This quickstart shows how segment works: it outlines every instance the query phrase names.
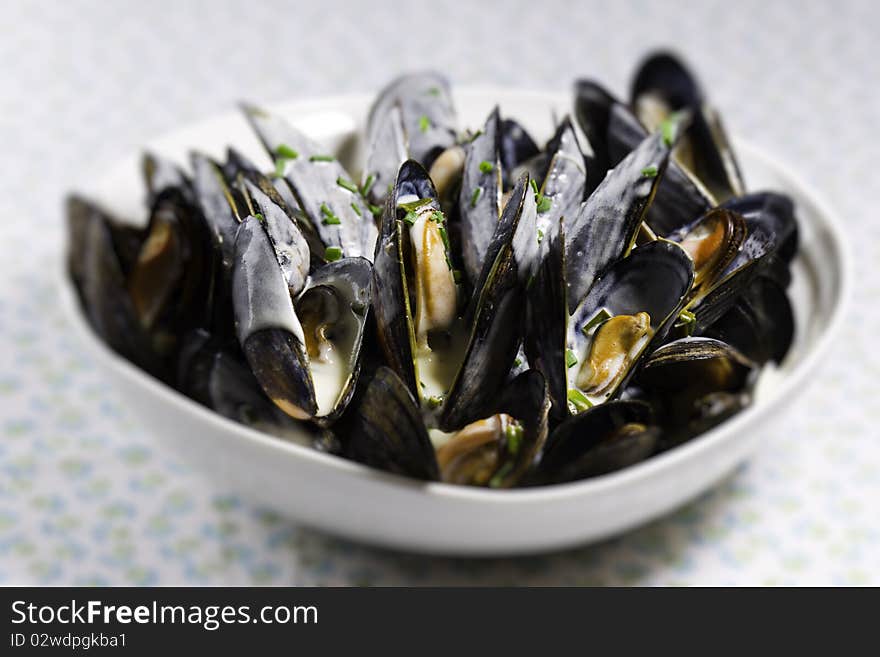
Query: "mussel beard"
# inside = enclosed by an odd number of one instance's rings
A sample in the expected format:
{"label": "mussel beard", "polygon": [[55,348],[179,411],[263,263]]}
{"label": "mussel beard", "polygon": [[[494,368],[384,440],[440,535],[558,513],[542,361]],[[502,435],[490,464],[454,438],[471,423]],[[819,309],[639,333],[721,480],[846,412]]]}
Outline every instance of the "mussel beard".
{"label": "mussel beard", "polygon": [[645,312],[640,312],[634,315],[620,315],[612,317],[598,326],[595,330],[575,379],[575,384],[588,398],[592,403],[604,401],[626,375],[631,366],[647,345],[654,333],[649,314]]}

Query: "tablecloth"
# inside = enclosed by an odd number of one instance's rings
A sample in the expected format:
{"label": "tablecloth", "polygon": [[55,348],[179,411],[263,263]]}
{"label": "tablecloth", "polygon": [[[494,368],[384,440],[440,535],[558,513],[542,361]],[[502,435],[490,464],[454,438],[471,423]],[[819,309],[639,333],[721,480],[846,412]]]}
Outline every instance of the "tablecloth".
{"label": "tablecloth", "polygon": [[[872,2],[608,2],[564,1],[298,2],[26,2],[4,0],[0,25],[0,341],[0,582],[8,584],[858,584],[880,584],[880,433],[877,428],[880,229],[877,126],[880,121],[880,4]],[[673,47],[692,63],[734,133],[745,135],[792,165],[838,210],[849,230],[855,262],[855,291],[845,329],[779,430],[765,436],[759,453],[719,486],[668,517],[601,544],[537,557],[489,560],[433,558],[379,550],[324,536],[247,502],[184,466],[156,445],[93,364],[58,309],[55,280],[62,241],[62,199],[83,177],[168,130],[229,108],[242,98],[264,102],[342,92],[374,90],[402,69],[433,67],[445,70],[456,84],[487,83],[553,90],[566,90],[575,76],[596,76],[622,94],[638,58],[654,47]]]}

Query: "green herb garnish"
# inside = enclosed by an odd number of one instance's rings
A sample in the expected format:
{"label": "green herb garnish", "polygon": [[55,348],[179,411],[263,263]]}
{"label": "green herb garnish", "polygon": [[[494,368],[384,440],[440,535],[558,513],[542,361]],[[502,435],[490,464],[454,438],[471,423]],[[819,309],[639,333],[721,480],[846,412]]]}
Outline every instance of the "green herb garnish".
{"label": "green herb garnish", "polygon": [[275,164],[274,177],[279,178],[284,177],[288,160],[287,158],[277,158]]}
{"label": "green herb garnish", "polygon": [[576,414],[590,409],[593,405],[585,395],[579,390],[574,388],[568,390],[567,396],[570,408],[573,414]]}
{"label": "green herb garnish", "polygon": [[482,173],[486,174],[491,173],[494,169],[494,165],[490,162],[483,160],[479,165],[479,169]]}
{"label": "green herb garnish", "polygon": [[642,176],[648,177],[652,178],[658,176],[658,168],[652,165],[642,169],[641,172]]}
{"label": "green herb garnish", "polygon": [[418,199],[418,200],[406,203],[401,203],[397,206],[400,208],[407,211],[414,211],[420,208],[432,203],[432,198],[425,198],[423,199]]}
{"label": "green herb garnish", "polygon": [[375,216],[380,216],[382,213],[382,207],[370,204],[367,205],[367,206],[371,213]]}
{"label": "green herb garnish", "polygon": [[678,114],[676,113],[669,116],[661,125],[662,138],[664,143],[667,147],[672,147],[676,134],[676,126],[678,119]]}
{"label": "green herb garnish", "polygon": [[264,218],[263,214],[259,213],[254,213],[253,216],[261,222],[265,221],[264,220]]}
{"label": "green herb garnish", "polygon": [[426,401],[429,408],[431,409],[435,409],[442,405],[443,401],[443,396],[439,395],[435,395],[437,396],[432,396],[428,397]]}
{"label": "green herb garnish", "polygon": [[419,128],[422,133],[426,133],[430,127],[430,120],[426,115],[422,115],[419,119]]}
{"label": "green herb garnish", "polygon": [[540,194],[540,192],[535,179],[531,179],[530,184],[536,196]]}
{"label": "green herb garnish", "polygon": [[358,205],[356,203],[352,202],[350,205],[354,211],[358,216],[362,216],[362,212]]}
{"label": "green herb garnish", "polygon": [[509,474],[512,469],[514,464],[511,462],[506,462],[493,476],[490,480],[488,485],[492,488],[497,488],[501,486],[505,477]]}
{"label": "green herb garnish", "polygon": [[519,451],[524,432],[523,427],[518,424],[508,424],[505,428],[505,435],[507,442],[507,448],[509,453],[515,456]]}
{"label": "green herb garnish", "polygon": [[415,211],[410,211],[405,214],[402,220],[410,226],[412,226],[416,223],[418,216]]}
{"label": "green herb garnish", "polygon": [[430,87],[426,92],[428,95],[435,96],[435,97],[440,95],[440,90],[438,87],[434,86],[435,87]]}
{"label": "green herb garnish", "polygon": [[341,248],[337,246],[330,246],[325,249],[324,257],[327,262],[333,262],[338,260],[342,258],[343,253]]}
{"label": "green herb garnish", "polygon": [[566,367],[570,368],[578,363],[578,359],[574,352],[570,349],[566,349]]}
{"label": "green herb garnish", "polygon": [[517,357],[514,361],[514,367],[518,367],[522,365],[522,359],[518,358]]}
{"label": "green herb garnish", "polygon": [[318,155],[313,155],[309,157],[310,162],[330,162],[335,161],[335,157],[330,155],[326,155],[316,154]]}
{"label": "green herb garnish", "polygon": [[279,158],[291,160],[299,158],[299,154],[296,150],[285,144],[279,144],[275,150],[275,155]]}
{"label": "green herb garnish", "polygon": [[612,317],[612,314],[605,308],[601,308],[581,330],[584,335],[588,337],[593,328],[606,321]]}
{"label": "green herb garnish", "polygon": [[369,174],[360,190],[362,195],[366,197],[371,189],[374,182],[375,182],[375,178],[373,174]]}
{"label": "green herb garnish", "polygon": [[320,211],[322,215],[322,223],[326,225],[337,225],[342,224],[340,220],[325,203],[322,203],[320,207]]}
{"label": "green herb garnish", "polygon": [[552,202],[549,197],[540,195],[536,198],[537,206],[537,213],[544,213],[550,210],[552,206]]}
{"label": "green herb garnish", "polygon": [[544,233],[541,229],[537,229],[537,241],[540,245],[544,237]]}
{"label": "green herb garnish", "polygon": [[472,208],[476,207],[476,205],[482,193],[482,187],[478,187],[474,189],[471,199],[470,207]]}
{"label": "green herb garnish", "polygon": [[336,183],[341,187],[353,193],[357,194],[358,190],[357,186],[352,182],[345,179],[341,177],[338,177]]}

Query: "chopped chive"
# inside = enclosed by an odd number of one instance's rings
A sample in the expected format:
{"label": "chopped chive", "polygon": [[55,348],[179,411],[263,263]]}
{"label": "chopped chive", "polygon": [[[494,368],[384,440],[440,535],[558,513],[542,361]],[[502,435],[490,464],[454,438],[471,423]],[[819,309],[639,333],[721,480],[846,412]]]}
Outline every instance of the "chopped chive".
{"label": "chopped chive", "polygon": [[408,211],[403,218],[404,222],[411,226],[415,224],[417,220],[417,214],[413,211]]}
{"label": "chopped chive", "polygon": [[454,282],[457,284],[460,284],[462,280],[462,273],[460,270],[454,269],[452,273],[453,273]]}
{"label": "chopped chive", "polygon": [[426,401],[429,408],[431,409],[435,409],[442,405],[443,401],[443,396],[438,395],[428,397]]}
{"label": "chopped chive", "polygon": [[290,158],[279,158],[275,161],[275,166],[274,177],[279,178],[284,177],[288,160]]}
{"label": "chopped chive", "polygon": [[641,173],[643,176],[652,178],[658,176],[658,168],[653,165],[641,169]]}
{"label": "chopped chive", "polygon": [[338,177],[336,183],[341,187],[353,193],[358,193],[358,189],[356,185],[350,181],[347,180],[341,177]]}
{"label": "chopped chive", "polygon": [[330,246],[325,249],[324,257],[327,262],[333,262],[338,260],[342,258],[343,253],[341,248],[337,246]]}
{"label": "chopped chive", "polygon": [[533,190],[536,195],[540,194],[540,192],[535,179],[531,179],[530,184]]}
{"label": "chopped chive", "polygon": [[362,216],[362,212],[358,205],[356,203],[352,202],[350,205],[354,211],[358,216]]}
{"label": "chopped chive", "polygon": [[470,138],[470,142],[471,142],[475,141],[478,137],[482,135],[482,130],[477,130],[476,132],[472,134]]}
{"label": "chopped chive", "polygon": [[490,162],[483,160],[479,165],[479,169],[482,173],[486,174],[491,173],[494,169],[494,165]]}
{"label": "chopped chive", "polygon": [[589,336],[591,331],[600,324],[611,318],[612,314],[605,308],[601,308],[589,321],[581,330],[585,336]]}
{"label": "chopped chive", "polygon": [[570,349],[566,349],[566,367],[570,368],[578,363],[578,359],[574,352]]}
{"label": "chopped chive", "polygon": [[439,88],[435,86],[429,88],[426,92],[429,95],[437,97],[441,93]]}
{"label": "chopped chive", "polygon": [[474,189],[472,196],[470,205],[472,209],[475,207],[482,193],[482,187],[478,187]]}
{"label": "chopped chive", "polygon": [[310,162],[330,162],[335,161],[335,157],[330,155],[323,155],[319,154],[317,155],[313,155],[309,157]]}
{"label": "chopped chive", "polygon": [[675,139],[675,133],[677,118],[678,120],[677,114],[673,114],[663,121],[661,127],[663,143],[668,147],[671,147]]}
{"label": "chopped chive", "polygon": [[423,390],[424,388],[425,390],[426,386],[420,379],[419,384]]}
{"label": "chopped chive", "polygon": [[433,200],[432,198],[425,198],[421,199],[407,203],[401,203],[397,206],[400,208],[407,211],[414,211],[418,209],[427,205],[431,204]]}
{"label": "chopped chive", "polygon": [[541,229],[537,229],[537,241],[540,245],[544,237],[544,233]]}
{"label": "chopped chive", "polygon": [[342,224],[340,220],[330,209],[325,203],[321,203],[320,210],[323,216],[322,219],[322,223],[326,225],[337,225]]}
{"label": "chopped chive", "polygon": [[444,226],[443,225],[438,226],[438,231],[444,244],[444,246],[448,251],[449,247],[449,243],[448,234]]}
{"label": "chopped chive", "polygon": [[503,483],[504,478],[508,475],[513,468],[514,463],[508,461],[496,472],[490,480],[488,485],[492,488],[499,488]]}
{"label": "chopped chive", "polygon": [[282,143],[275,149],[275,153],[278,158],[289,159],[295,159],[299,157],[299,153],[294,149],[287,145]]}
{"label": "chopped chive", "polygon": [[520,367],[522,364],[522,359],[518,358],[517,357],[514,361],[514,367]]}
{"label": "chopped chive", "polygon": [[264,221],[264,217],[263,214],[259,213],[254,213],[253,216],[257,219],[262,222]]}
{"label": "chopped chive", "polygon": [[419,119],[419,128],[422,133],[426,133],[430,127],[430,120],[426,115],[422,115]]}
{"label": "chopped chive", "polygon": [[370,211],[374,216],[378,216],[382,214],[382,208],[379,206],[368,204],[368,208]]}
{"label": "chopped chive", "polygon": [[552,202],[549,197],[541,195],[536,199],[537,203],[537,213],[544,213],[550,210],[552,206]]}
{"label": "chopped chive", "polygon": [[572,411],[575,414],[591,409],[593,405],[585,395],[579,390],[575,388],[568,390],[567,396],[570,408],[574,407]]}
{"label": "chopped chive", "polygon": [[523,427],[517,424],[510,424],[505,427],[505,435],[507,442],[507,448],[510,454],[515,456],[519,452],[520,446],[524,433]]}
{"label": "chopped chive", "polygon": [[375,182],[375,178],[373,174],[369,174],[360,190],[362,195],[366,197],[371,189],[374,182]]}

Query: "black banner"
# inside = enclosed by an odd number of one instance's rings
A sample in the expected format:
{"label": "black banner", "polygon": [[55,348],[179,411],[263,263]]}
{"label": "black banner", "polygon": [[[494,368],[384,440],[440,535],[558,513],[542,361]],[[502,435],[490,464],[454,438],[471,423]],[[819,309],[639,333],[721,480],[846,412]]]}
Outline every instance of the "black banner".
{"label": "black banner", "polygon": [[[477,645],[490,649],[492,654],[520,653],[527,647],[538,654],[587,653],[599,647],[615,650],[695,647],[704,640],[707,653],[722,643],[756,647],[771,636],[785,633],[790,641],[814,637],[817,631],[830,630],[835,610],[841,619],[843,607],[812,604],[799,592],[614,590],[584,589],[202,589],[163,588],[143,589],[60,589],[11,588],[2,590],[4,633],[0,638],[0,655],[12,655],[32,651],[98,651],[180,654],[184,649],[232,651],[248,654],[273,648],[305,654],[335,654],[344,650],[408,648],[407,653],[446,651],[453,655],[474,653]],[[840,647],[854,638],[861,614],[868,628],[868,605],[862,611],[846,612],[847,633],[838,639]]]}

